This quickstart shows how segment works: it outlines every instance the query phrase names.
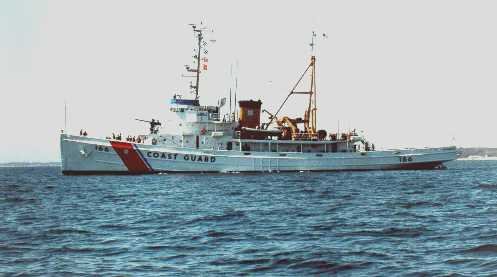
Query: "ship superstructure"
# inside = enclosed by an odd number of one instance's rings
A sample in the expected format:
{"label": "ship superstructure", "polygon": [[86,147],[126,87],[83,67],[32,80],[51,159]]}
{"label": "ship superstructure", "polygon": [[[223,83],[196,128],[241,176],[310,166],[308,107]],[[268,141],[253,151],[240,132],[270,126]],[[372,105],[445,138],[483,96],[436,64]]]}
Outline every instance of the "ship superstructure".
{"label": "ship superstructure", "polygon": [[[192,94],[190,98],[175,93],[170,102],[170,111],[172,115],[165,129],[159,121],[145,121],[150,124],[149,133],[126,139],[121,137],[95,138],[82,135],[71,135],[63,133],[60,138],[63,174],[139,174],[163,172],[253,172],[361,170],[396,169],[430,169],[439,168],[446,162],[457,158],[456,147],[451,147],[376,151],[375,146],[362,135],[354,131],[331,133],[317,129],[316,57],[312,54],[309,64],[277,111],[272,113],[262,108],[262,100],[246,100],[238,101],[238,109],[222,115],[221,110],[226,101],[222,99],[215,106],[204,106],[200,104],[200,77],[202,70],[206,70],[206,58],[201,55],[206,54],[204,32],[204,28],[192,25],[196,40],[195,61],[194,66],[185,66],[187,71],[195,81],[190,84]],[[279,114],[289,98],[296,95],[303,95],[307,100],[303,117],[291,117]],[[308,89],[297,89],[304,78],[310,80]],[[268,114],[267,122],[261,122],[261,114]],[[314,31],[311,46],[314,47]]]}

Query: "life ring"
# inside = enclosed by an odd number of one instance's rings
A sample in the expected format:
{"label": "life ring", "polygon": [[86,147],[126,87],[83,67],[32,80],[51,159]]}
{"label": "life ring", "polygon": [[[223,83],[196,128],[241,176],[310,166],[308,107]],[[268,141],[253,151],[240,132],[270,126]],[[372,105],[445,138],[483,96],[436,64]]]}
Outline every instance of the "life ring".
{"label": "life ring", "polygon": [[154,138],[152,140],[152,145],[156,145],[157,144],[157,140],[158,139]]}
{"label": "life ring", "polygon": [[205,135],[207,131],[206,128],[202,128],[200,131],[201,136],[202,135]]}

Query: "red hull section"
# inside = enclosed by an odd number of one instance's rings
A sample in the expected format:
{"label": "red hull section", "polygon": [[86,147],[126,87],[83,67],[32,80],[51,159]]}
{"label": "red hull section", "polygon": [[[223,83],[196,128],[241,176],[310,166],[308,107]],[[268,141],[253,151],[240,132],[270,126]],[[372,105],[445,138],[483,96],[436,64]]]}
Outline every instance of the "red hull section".
{"label": "red hull section", "polygon": [[142,157],[140,153],[134,148],[133,144],[127,142],[115,141],[110,141],[113,148],[119,156],[128,170],[132,174],[136,174],[151,173],[153,170],[148,166],[146,162]]}

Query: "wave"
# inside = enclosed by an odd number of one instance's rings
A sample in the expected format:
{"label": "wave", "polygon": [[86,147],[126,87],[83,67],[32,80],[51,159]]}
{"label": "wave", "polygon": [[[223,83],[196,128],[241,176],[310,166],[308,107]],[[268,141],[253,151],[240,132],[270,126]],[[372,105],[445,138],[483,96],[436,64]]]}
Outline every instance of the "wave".
{"label": "wave", "polygon": [[334,268],[339,265],[336,263],[323,260],[307,260],[309,261],[304,261],[296,263],[290,265],[289,268],[295,269],[302,268],[309,268],[322,270],[326,270]]}
{"label": "wave", "polygon": [[426,201],[416,201],[414,202],[409,202],[401,204],[400,203],[400,207],[407,209],[408,209],[425,206],[434,207],[438,207],[443,205],[439,203],[437,203]]}
{"label": "wave", "polygon": [[485,190],[497,190],[497,184],[482,184],[478,185],[478,188]]}
{"label": "wave", "polygon": [[226,195],[231,196],[240,196],[244,194],[243,191],[230,191],[226,193]]}
{"label": "wave", "polygon": [[462,252],[469,253],[478,253],[497,254],[497,244],[484,244],[477,246],[465,250]]}
{"label": "wave", "polygon": [[274,269],[272,266],[257,266],[257,267],[250,269],[244,271],[244,273],[255,273],[259,272],[270,271]]}
{"label": "wave", "polygon": [[222,237],[227,236],[232,234],[225,232],[221,232],[213,230],[209,230],[208,232],[207,230],[206,236],[214,238]]}
{"label": "wave", "polygon": [[347,252],[348,255],[359,256],[368,256],[374,258],[386,259],[391,257],[391,255],[384,253],[372,251],[350,251],[352,252]]}
{"label": "wave", "polygon": [[129,252],[129,249],[127,248],[114,248],[110,249],[106,249],[101,255],[107,257],[120,255]]}
{"label": "wave", "polygon": [[476,259],[459,258],[452,258],[454,259],[449,259],[444,262],[446,263],[455,265],[468,263],[476,261],[474,260]]}
{"label": "wave", "polygon": [[63,254],[70,253],[90,253],[94,252],[99,251],[99,249],[91,247],[77,247],[67,246],[63,246],[58,248],[53,248],[49,250],[50,252],[55,253],[59,253]]}
{"label": "wave", "polygon": [[112,239],[106,239],[102,241],[98,242],[103,245],[114,244],[118,243],[122,240],[118,239],[114,239],[110,238]]}
{"label": "wave", "polygon": [[123,201],[127,201],[132,198],[138,196],[138,194],[132,193],[128,194],[108,194],[103,196],[102,199],[107,200],[114,201],[112,202]]}
{"label": "wave", "polygon": [[171,246],[163,245],[149,245],[151,246],[146,246],[145,249],[150,250],[158,250],[169,249],[170,247]]}
{"label": "wave", "polygon": [[160,251],[163,250],[182,251],[190,251],[188,252],[200,250],[202,247],[191,246],[185,245],[150,245],[143,248],[150,250]]}
{"label": "wave", "polygon": [[74,234],[92,234],[92,232],[87,230],[72,228],[53,228],[55,229],[51,229],[47,230],[47,234],[52,235]]}
{"label": "wave", "polygon": [[17,196],[13,196],[15,197],[8,197],[4,198],[5,202],[16,203],[33,203],[39,201],[35,198],[25,198]]}
{"label": "wave", "polygon": [[316,273],[337,273],[341,271],[351,270],[365,267],[373,263],[371,262],[360,262],[344,263],[340,263],[332,262],[324,260],[307,260],[309,261],[304,261],[294,264],[290,265],[289,268],[294,269],[307,269],[316,270]]}
{"label": "wave", "polygon": [[131,224],[135,225],[139,225],[144,224],[144,225],[149,224],[151,223],[155,225],[158,224],[169,221],[170,218],[171,220],[171,215],[166,214],[166,215],[157,216],[149,217],[144,217],[146,218],[141,217],[137,220],[132,222]]}
{"label": "wave", "polygon": [[273,259],[272,265],[275,266],[286,266],[298,263],[302,261],[300,259],[284,258],[280,258],[278,259]]}
{"label": "wave", "polygon": [[401,237],[416,237],[420,236],[427,231],[426,230],[425,228],[396,228],[392,227],[394,228],[387,228],[382,230],[382,233],[388,236]]}
{"label": "wave", "polygon": [[[469,275],[458,274],[460,273],[458,273],[451,272],[443,275],[438,275],[441,277],[464,277]],[[427,274],[428,276],[432,274]]]}
{"label": "wave", "polygon": [[128,227],[128,225],[126,224],[110,223],[106,224],[102,224],[98,226],[99,228],[106,229],[114,229],[112,230],[119,229],[127,229]]}
{"label": "wave", "polygon": [[4,244],[0,244],[0,251],[20,251],[24,252],[27,251],[34,250],[34,248],[23,246],[8,245]]}
{"label": "wave", "polygon": [[289,184],[293,184],[306,183],[306,184],[310,182],[309,181],[308,179],[300,178],[298,179],[293,179],[285,180],[285,183]]}
{"label": "wave", "polygon": [[271,259],[267,258],[255,258],[253,259],[248,259],[240,260],[239,259],[238,264],[245,265],[255,265],[266,264],[271,262]]}
{"label": "wave", "polygon": [[427,229],[423,227],[415,228],[404,228],[388,227],[390,228],[386,228],[378,230],[364,230],[353,232],[346,233],[342,235],[369,236],[379,236],[402,237],[418,237],[422,235],[428,231]]}
{"label": "wave", "polygon": [[192,224],[211,221],[213,222],[226,221],[243,218],[246,217],[245,212],[236,210],[231,210],[219,215],[209,215],[196,218],[192,219],[185,224]]}

